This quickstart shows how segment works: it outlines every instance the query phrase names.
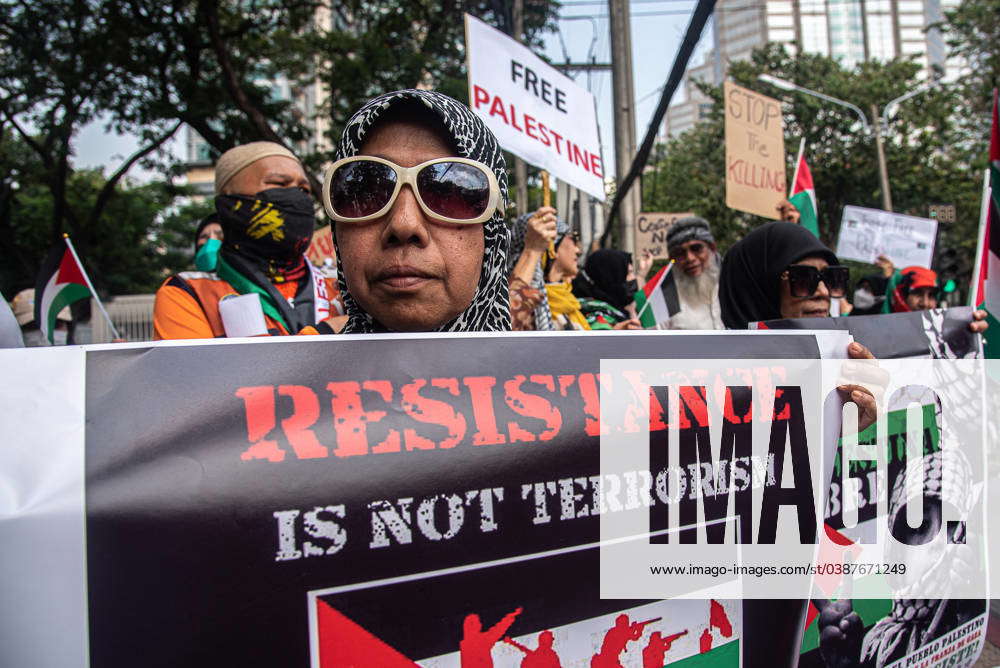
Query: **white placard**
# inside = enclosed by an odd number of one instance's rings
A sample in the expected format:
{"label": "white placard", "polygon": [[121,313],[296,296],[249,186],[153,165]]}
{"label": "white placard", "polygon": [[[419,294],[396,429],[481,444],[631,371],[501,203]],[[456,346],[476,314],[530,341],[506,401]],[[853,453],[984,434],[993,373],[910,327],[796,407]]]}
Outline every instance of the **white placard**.
{"label": "white placard", "polygon": [[556,178],[572,185],[603,201],[605,197],[604,175],[594,98],[588,91],[542,60],[520,43],[466,13],[465,22],[470,106],[496,136],[503,148],[532,164],[548,171]]}
{"label": "white placard", "polygon": [[929,268],[932,262],[938,222],[932,219],[898,214],[881,210],[845,205],[836,250],[837,257],[874,264],[878,255],[886,255],[898,269],[915,265]]}
{"label": "white placard", "polygon": [[250,293],[238,296],[228,296],[219,301],[219,311],[227,337],[233,338],[258,336],[267,335],[267,328],[259,294]]}

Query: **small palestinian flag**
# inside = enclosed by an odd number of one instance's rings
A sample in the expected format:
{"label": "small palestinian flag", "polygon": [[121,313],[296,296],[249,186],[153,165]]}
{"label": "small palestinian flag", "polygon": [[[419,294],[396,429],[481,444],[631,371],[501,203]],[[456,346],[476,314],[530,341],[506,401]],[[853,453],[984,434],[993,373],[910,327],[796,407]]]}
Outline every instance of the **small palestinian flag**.
{"label": "small palestinian flag", "polygon": [[819,238],[818,221],[818,208],[813,180],[803,152],[801,150],[795,172],[795,176],[789,200],[800,213],[800,224],[811,232]]}
{"label": "small palestinian flag", "polygon": [[986,342],[986,357],[993,358],[1000,357],[1000,321],[1000,241],[1000,118],[998,118],[998,94],[995,88],[989,153],[988,186],[984,191],[977,258],[978,270],[974,276],[972,285],[973,305],[988,312],[990,327],[984,335]]}
{"label": "small palestinian flag", "polygon": [[35,302],[35,319],[43,335],[52,343],[57,315],[62,309],[72,303],[92,296],[85,274],[70,246],[68,239],[64,239],[64,243],[57,244],[49,253],[42,266],[36,283]]}
{"label": "small palestinian flag", "polygon": [[648,281],[642,289],[636,293],[636,306],[641,324],[645,328],[655,328],[658,323],[666,322],[681,310],[680,303],[671,262],[660,269],[654,277]]}

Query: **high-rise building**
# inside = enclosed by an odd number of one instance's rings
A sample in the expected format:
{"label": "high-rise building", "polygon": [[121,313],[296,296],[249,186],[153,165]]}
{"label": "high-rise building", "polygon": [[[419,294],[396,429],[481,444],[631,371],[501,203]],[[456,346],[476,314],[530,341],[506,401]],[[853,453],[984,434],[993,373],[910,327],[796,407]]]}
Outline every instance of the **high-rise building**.
{"label": "high-rise building", "polygon": [[793,54],[799,49],[836,58],[849,68],[869,59],[883,61],[899,56],[914,56],[923,67],[925,77],[939,69],[946,80],[953,80],[959,75],[962,64],[955,59],[948,58],[946,45],[939,29],[932,27],[943,19],[944,11],[957,5],[960,0],[763,0],[718,0],[713,19],[713,46],[702,65],[689,69],[684,84],[686,99],[668,109],[664,132],[671,137],[693,127],[704,115],[705,97],[690,83],[694,79],[717,85],[721,83],[730,62],[749,59],[752,50],[769,42],[783,43]]}

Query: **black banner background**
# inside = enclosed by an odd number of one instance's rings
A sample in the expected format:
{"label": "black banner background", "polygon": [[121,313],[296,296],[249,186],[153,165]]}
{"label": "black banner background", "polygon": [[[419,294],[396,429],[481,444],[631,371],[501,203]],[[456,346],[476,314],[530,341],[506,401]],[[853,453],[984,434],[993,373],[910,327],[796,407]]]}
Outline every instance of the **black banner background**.
{"label": "black banner background", "polygon": [[[534,525],[534,503],[520,497],[520,485],[598,473],[599,438],[586,435],[578,382],[559,394],[559,376],[598,373],[601,358],[814,358],[819,356],[813,336],[743,335],[688,336],[663,334],[629,335],[506,336],[312,341],[90,351],[87,360],[86,504],[91,666],[97,668],[138,663],[149,666],[306,666],[309,658],[306,591],[472,563],[596,541],[598,517],[559,521],[557,497],[551,523]],[[375,634],[392,639],[416,658],[454,650],[461,628],[450,638],[441,634],[441,622],[463,612],[504,614],[515,607],[502,601],[531,595],[540,603],[525,613],[525,628],[543,629],[568,616],[588,616],[627,606],[627,602],[599,602],[595,552],[568,557],[556,571],[541,563],[527,568],[519,580],[509,568],[497,579],[485,574],[450,579],[448,586],[410,588],[417,600],[359,604],[359,616],[369,615]],[[365,410],[385,410],[386,416],[368,427],[369,443],[378,443],[393,429],[411,429],[425,438],[443,439],[446,429],[417,422],[403,409],[399,388],[417,378],[458,378],[459,397],[441,388],[423,387],[420,395],[445,400],[470,419],[465,436],[455,447],[339,457],[328,383],[386,380],[394,387],[391,402],[371,392],[361,393]],[[413,543],[372,549],[369,501],[414,498],[413,507],[428,496],[504,486],[504,500],[495,504],[497,531],[481,532],[475,506],[466,509],[465,524],[452,540],[429,541],[413,527]],[[247,419],[239,388],[302,385],[318,398],[319,413],[312,429],[330,456],[297,460],[282,431],[281,422],[292,414],[292,400],[276,394],[276,428],[266,435],[287,452],[284,461],[240,460],[248,448]],[[464,377],[496,376],[492,402],[501,434],[510,421],[537,437],[544,422],[519,415],[505,402],[503,384],[518,375],[555,377],[555,392],[527,382],[524,392],[542,396],[560,411],[563,424],[553,440],[471,446],[473,407]],[[344,504],[347,542],[337,553],[276,562],[278,527],[275,511],[300,510],[296,533],[299,549],[303,540],[302,514],[316,507]]]}

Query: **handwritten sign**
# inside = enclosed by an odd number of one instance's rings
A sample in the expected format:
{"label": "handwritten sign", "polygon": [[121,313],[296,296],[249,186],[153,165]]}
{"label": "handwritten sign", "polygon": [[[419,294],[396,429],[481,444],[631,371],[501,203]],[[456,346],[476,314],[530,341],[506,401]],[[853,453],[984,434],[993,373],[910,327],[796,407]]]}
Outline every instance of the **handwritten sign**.
{"label": "handwritten sign", "polygon": [[849,205],[844,207],[836,251],[838,257],[874,264],[878,255],[885,255],[899,268],[910,266],[930,267],[933,256],[938,222],[929,218],[923,218]]}
{"label": "handwritten sign", "polygon": [[654,259],[667,259],[669,256],[666,239],[667,233],[671,227],[677,220],[695,215],[689,212],[683,213],[640,213],[635,220],[635,258],[641,258],[644,252],[648,250]]}
{"label": "handwritten sign", "polygon": [[327,225],[314,231],[310,245],[305,254],[312,264],[318,267],[324,266],[325,261],[328,257],[333,260],[333,265],[336,266],[336,253],[333,244],[331,225]]}
{"label": "handwritten sign", "polygon": [[771,219],[778,219],[777,205],[786,197],[787,187],[781,107],[779,101],[726,81],[724,85],[725,110],[726,174],[726,203],[729,207]]}
{"label": "handwritten sign", "polygon": [[601,201],[605,200],[604,175],[594,98],[588,91],[548,64],[523,45],[472,16],[465,14],[465,24],[470,106],[496,136],[501,146],[524,160],[549,172],[555,177],[588,193]]}

